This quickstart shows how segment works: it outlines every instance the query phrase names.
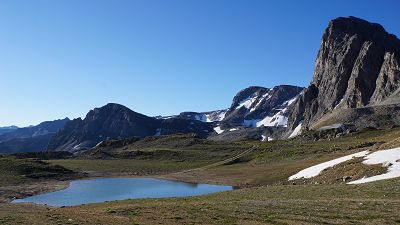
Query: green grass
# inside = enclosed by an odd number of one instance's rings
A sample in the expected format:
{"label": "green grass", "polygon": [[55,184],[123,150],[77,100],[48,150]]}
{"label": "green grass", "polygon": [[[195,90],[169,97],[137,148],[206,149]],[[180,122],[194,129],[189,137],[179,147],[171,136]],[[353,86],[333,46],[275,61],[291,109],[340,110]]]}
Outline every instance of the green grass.
{"label": "green grass", "polygon": [[224,183],[239,186],[257,186],[287,183],[287,178],[292,175],[303,169],[319,163],[369,148],[376,144],[375,148],[387,147],[387,143],[394,145],[400,146],[400,142],[395,141],[400,135],[400,128],[386,131],[367,131],[340,138],[329,140],[311,141],[300,138],[268,142],[247,142],[247,145],[254,144],[259,146],[248,155],[232,164],[218,167],[202,171],[202,170],[176,175],[167,175],[171,178],[184,180],[193,182],[198,181]]}
{"label": "green grass", "polygon": [[243,142],[237,143],[215,142],[197,138],[192,135],[174,135],[170,136],[151,137],[140,140],[135,140],[133,143],[120,147],[121,141],[110,141],[106,143],[100,148],[94,150],[88,153],[88,155],[80,159],[60,160],[48,160],[47,162],[56,165],[60,165],[75,170],[80,171],[102,173],[112,173],[133,174],[146,175],[163,174],[201,167],[213,163],[220,161],[238,154],[243,151],[251,147],[253,143]]}
{"label": "green grass", "polygon": [[[197,197],[117,201],[73,207],[57,208],[8,204],[0,204],[0,223],[39,224],[161,224],[304,224],[400,224],[400,179],[395,179],[370,183],[363,185],[328,184],[312,185],[287,185],[287,178],[300,170],[318,163],[368,148],[377,149],[400,146],[400,128],[386,131],[367,131],[340,138],[330,140],[312,141],[302,138],[264,143],[256,142],[220,143],[181,137],[164,137],[160,139],[140,141],[128,146],[102,149],[114,156],[107,159],[54,160],[46,161],[53,165],[58,165],[78,171],[89,171],[103,175],[135,174],[142,175],[162,175],[171,178],[196,182],[225,183],[249,188]],[[203,170],[196,170],[186,173],[166,174],[199,167],[231,157],[254,145],[258,146],[252,152],[232,163]],[[129,159],[110,159],[114,157],[128,157]]]}
{"label": "green grass", "polygon": [[[91,159],[108,159],[112,158],[117,159],[138,159],[161,160],[172,160],[179,161],[183,160],[188,161],[213,161],[234,155],[239,153],[239,152],[251,147],[251,143],[243,142],[237,142],[233,143],[229,142],[216,142],[198,138],[193,135],[170,135],[172,136],[149,137],[143,139],[131,141],[126,144],[127,141],[108,141],[104,143],[97,148],[87,153],[87,157]],[[121,146],[123,142],[127,145]]]}
{"label": "green grass", "polygon": [[[163,175],[179,171],[201,167],[236,155],[254,145],[258,146],[251,153],[229,164],[206,170],[196,171],[189,173],[167,175],[168,178],[184,180],[193,182],[198,181],[216,183],[224,183],[239,186],[256,186],[274,184],[279,184],[287,182],[287,178],[300,170],[318,163],[368,148],[375,144],[388,143],[400,136],[400,129],[385,131],[367,131],[331,140],[311,141],[300,138],[268,142],[251,142],[225,143],[194,139],[194,137],[178,136],[155,138],[138,141],[133,144],[124,147],[101,149],[118,156],[126,156],[131,159],[94,159],[49,160],[51,164],[59,165],[74,170],[110,175]],[[97,151],[94,155],[100,154]]]}
{"label": "green grass", "polygon": [[72,207],[43,209],[44,207],[31,207],[22,211],[23,205],[0,205],[0,220],[10,218],[22,224],[54,224],[55,219],[62,224],[68,224],[68,220],[78,224],[211,224],[343,224],[397,224],[400,219],[398,211],[400,207],[400,179],[394,179],[356,186],[340,184],[330,185],[284,185],[250,188],[231,191],[196,197],[115,201],[111,202]]}
{"label": "green grass", "polygon": [[118,174],[146,175],[152,175],[163,174],[199,167],[208,164],[208,161],[188,162],[165,161],[161,160],[129,160],[125,159],[111,160],[92,160],[88,159],[80,160],[71,159],[69,160],[52,160],[46,161],[54,165],[60,165],[64,167],[72,170],[88,172],[93,172],[111,174],[111,173]]}
{"label": "green grass", "polygon": [[33,182],[43,179],[66,178],[75,174],[74,172],[68,169],[62,167],[58,165],[52,165],[48,163],[42,161],[31,159],[18,159],[11,157],[0,157],[0,186],[15,185]]}

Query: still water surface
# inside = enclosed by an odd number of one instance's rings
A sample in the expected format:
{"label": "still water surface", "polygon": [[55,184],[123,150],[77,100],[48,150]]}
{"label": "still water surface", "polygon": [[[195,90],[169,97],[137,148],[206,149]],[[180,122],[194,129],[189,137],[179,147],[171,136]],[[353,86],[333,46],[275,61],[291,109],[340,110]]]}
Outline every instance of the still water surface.
{"label": "still water surface", "polygon": [[215,185],[205,184],[195,184],[152,178],[101,178],[97,179],[72,181],[69,187],[65,189],[57,191],[14,200],[13,203],[30,202],[38,204],[45,204],[53,206],[71,206],[117,200],[148,198],[179,197],[200,195],[223,191],[232,190],[232,186]]}

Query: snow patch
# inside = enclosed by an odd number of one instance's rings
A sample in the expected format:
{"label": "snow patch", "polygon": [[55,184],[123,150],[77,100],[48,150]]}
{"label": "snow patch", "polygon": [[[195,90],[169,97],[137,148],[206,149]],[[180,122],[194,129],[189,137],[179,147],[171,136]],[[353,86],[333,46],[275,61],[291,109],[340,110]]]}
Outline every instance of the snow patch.
{"label": "snow patch", "polygon": [[206,118],[205,122],[215,122],[222,121],[225,117],[227,110],[219,110],[221,111],[217,111],[212,113],[206,113],[205,116]]}
{"label": "snow patch", "polygon": [[382,164],[383,166],[388,167],[388,169],[387,173],[370,177],[365,178],[349,182],[348,184],[358,184],[370,182],[380,180],[393,178],[400,177],[400,148],[396,148],[392,149],[384,150],[374,152],[370,154],[365,157],[366,161],[363,161],[363,164],[368,165]]}
{"label": "snow patch", "polygon": [[229,131],[235,131],[239,129],[237,128],[233,128],[229,129]]}
{"label": "snow patch", "polygon": [[292,180],[303,178],[311,178],[316,176],[320,174],[323,170],[334,166],[343,162],[348,161],[356,157],[364,157],[364,161],[362,163],[366,165],[373,165],[380,164],[383,166],[388,168],[388,171],[384,174],[374,176],[370,177],[365,177],[361,179],[350,182],[346,184],[360,184],[374,181],[400,177],[400,147],[386,150],[382,150],[374,152],[364,151],[339,158],[326,162],[307,168],[288,178]]}
{"label": "snow patch", "polygon": [[245,99],[238,103],[240,104],[235,108],[238,109],[242,107],[246,107],[244,108],[250,109],[251,105],[257,100],[257,96],[251,97],[249,95],[249,97]]}
{"label": "snow patch", "polygon": [[268,116],[266,117],[262,120],[258,122],[257,122],[256,126],[259,127],[263,126],[268,127],[284,126],[285,128],[287,125],[288,117],[284,116],[283,116],[281,112],[278,112],[278,113],[271,117]]}
{"label": "snow patch", "polygon": [[258,98],[258,100],[255,106],[250,109],[250,112],[255,111],[257,108],[261,103],[262,102],[265,100],[267,100],[272,97],[271,96],[269,93],[267,93],[262,96],[260,97],[262,98]]}
{"label": "snow patch", "polygon": [[224,132],[223,128],[222,130],[220,126],[218,126],[213,128],[216,133],[219,134],[223,133]]}
{"label": "snow patch", "polygon": [[302,122],[299,123],[299,124],[293,131],[290,135],[289,138],[293,138],[299,135],[301,131],[302,126]]}
{"label": "snow patch", "polygon": [[[271,116],[267,116],[261,120],[257,122],[256,123],[255,125],[248,120],[244,123],[247,124],[251,124],[253,128],[254,127],[259,127],[263,126],[268,127],[275,127],[280,126],[287,127],[288,117],[284,115],[286,112],[288,108],[288,106],[292,104],[298,97],[298,96],[284,102],[281,106],[285,106],[285,108],[281,109],[274,109],[278,111],[275,115]],[[259,101],[255,107],[250,110],[250,111],[255,110],[255,109],[261,101]],[[265,94],[262,99],[266,97],[272,97],[268,94]],[[251,121],[254,122],[254,120]]]}
{"label": "snow patch", "polygon": [[92,149],[93,149],[99,146],[104,142],[102,141],[101,141],[95,145]]}
{"label": "snow patch", "polygon": [[[267,140],[267,136],[265,135],[261,135],[261,141],[264,142]],[[268,138],[269,138],[269,137],[268,136]]]}
{"label": "snow patch", "polygon": [[78,148],[79,150],[80,146],[82,143],[79,144],[73,147],[73,149],[77,150]]}
{"label": "snow patch", "polygon": [[334,108],[335,109],[339,107],[344,100],[344,96]]}
{"label": "snow patch", "polygon": [[364,151],[342,157],[332,160],[307,168],[289,177],[289,180],[293,180],[303,178],[310,178],[314,177],[318,175],[324,170],[328,168],[332,167],[343,162],[348,161],[354,158],[358,157],[362,157],[366,156],[369,152],[370,151]]}
{"label": "snow patch", "polygon": [[284,102],[283,105],[286,105],[286,107],[290,105],[296,101],[298,97],[299,96],[295,96],[295,97]]}
{"label": "snow patch", "polygon": [[265,135],[261,135],[262,138],[261,139],[262,142],[268,141],[272,141],[275,140],[271,137]]}

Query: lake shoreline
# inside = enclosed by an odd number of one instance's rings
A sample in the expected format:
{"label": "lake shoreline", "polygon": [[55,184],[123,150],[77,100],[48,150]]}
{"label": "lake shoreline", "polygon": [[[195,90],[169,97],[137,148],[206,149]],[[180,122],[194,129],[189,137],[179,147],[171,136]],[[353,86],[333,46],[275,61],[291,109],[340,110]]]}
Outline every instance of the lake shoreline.
{"label": "lake shoreline", "polygon": [[[185,174],[181,172],[162,175],[136,175],[120,173],[98,173],[87,172],[84,176],[63,180],[42,180],[26,184],[0,187],[0,204],[5,203],[12,203],[12,201],[16,199],[20,199],[28,197],[62,190],[70,187],[71,182],[81,180],[88,180],[104,178],[150,178],[161,179],[186,183],[193,184],[199,184],[222,185],[231,186],[235,189],[241,187],[216,180],[212,180],[198,179],[199,180],[192,179],[188,179],[184,176],[178,177],[180,176],[176,174]],[[44,207],[48,205],[30,203],[23,203],[26,204],[32,204]]]}
{"label": "lake shoreline", "polygon": [[14,199],[10,203],[32,203],[37,205],[41,205],[55,207],[66,207],[108,202],[111,201],[119,201],[131,199],[164,198],[187,197],[199,196],[219,192],[229,191],[236,188],[228,185],[220,185],[200,183],[190,183],[160,178],[149,177],[119,178],[109,178],[101,177],[93,179],[81,179],[70,181],[66,187],[55,191]]}

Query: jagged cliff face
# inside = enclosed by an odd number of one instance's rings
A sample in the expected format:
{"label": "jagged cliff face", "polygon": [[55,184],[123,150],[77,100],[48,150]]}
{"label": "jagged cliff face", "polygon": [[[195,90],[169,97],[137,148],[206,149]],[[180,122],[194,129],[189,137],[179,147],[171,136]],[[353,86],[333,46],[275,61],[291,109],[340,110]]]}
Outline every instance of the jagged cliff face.
{"label": "jagged cliff face", "polygon": [[309,127],[324,115],[334,110],[338,110],[346,108],[355,108],[378,104],[382,104],[394,95],[399,87],[399,65],[400,41],[393,35],[387,33],[381,25],[372,23],[353,17],[347,18],[338,18],[330,22],[323,36],[321,46],[317,56],[313,79],[310,85],[299,98],[296,102],[292,114],[289,119],[289,129],[293,130],[301,123],[304,130]]}
{"label": "jagged cliff face", "polygon": [[400,75],[400,60],[399,55],[395,56],[395,53],[386,52],[384,58],[384,60],[376,83],[376,87],[374,92],[371,98],[370,104],[389,103],[399,103],[400,96],[398,94],[400,85],[399,81]]}

